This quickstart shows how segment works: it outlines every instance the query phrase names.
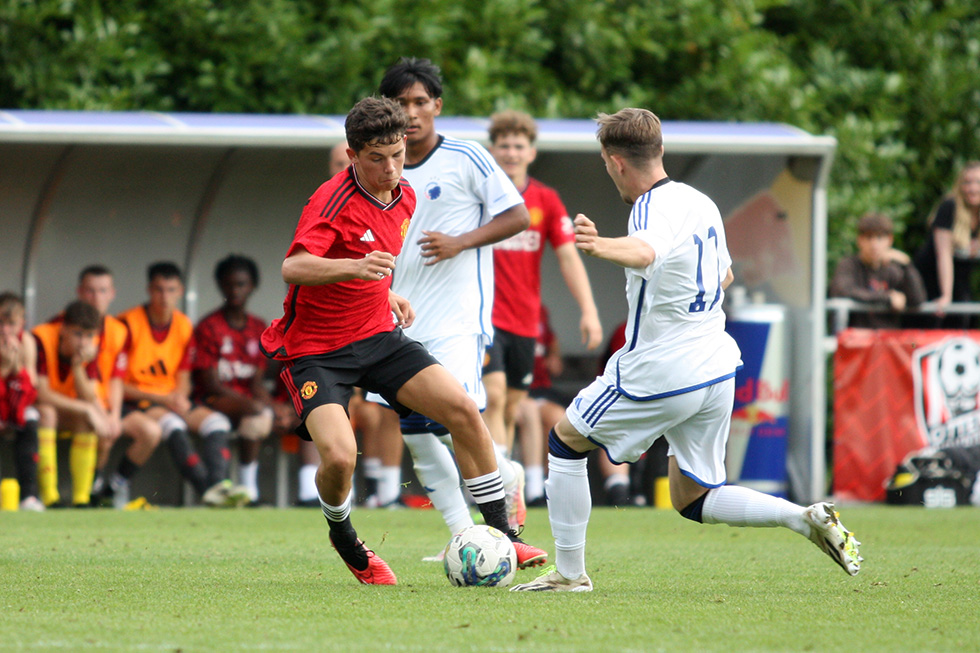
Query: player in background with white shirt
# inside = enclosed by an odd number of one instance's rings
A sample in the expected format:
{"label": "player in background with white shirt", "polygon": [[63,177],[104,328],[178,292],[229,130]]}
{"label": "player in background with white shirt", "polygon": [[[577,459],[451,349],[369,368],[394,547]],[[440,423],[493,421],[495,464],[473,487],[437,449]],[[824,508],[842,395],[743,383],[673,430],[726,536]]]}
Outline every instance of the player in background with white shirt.
{"label": "player in background with white shirt", "polygon": [[[411,334],[459,380],[481,410],[487,405],[481,377],[485,349],[492,343],[493,263],[491,245],[527,228],[530,218],[518,191],[482,145],[446,137],[436,132],[434,122],[442,108],[442,83],[438,67],[428,60],[403,57],[387,70],[379,86],[379,93],[400,103],[409,117],[406,160],[403,174],[417,193],[418,203],[407,232],[391,290],[410,301],[417,314]],[[473,523],[460,487],[459,476],[449,448],[449,435],[444,427],[416,414],[400,421],[403,438],[411,453],[417,476],[452,533]],[[497,464],[508,493],[511,528],[523,525],[523,473],[498,451]]]}
{"label": "player in background with white shirt", "polygon": [[738,346],[724,330],[723,291],[733,280],[723,223],[716,205],[703,193],[669,178],[663,166],[663,143],[659,118],[647,110],[628,108],[611,115],[598,114],[598,138],[605,167],[625,203],[632,205],[627,237],[599,237],[595,224],[581,213],[575,217],[576,246],[583,252],[625,268],[628,311],[625,345],[610,358],[602,375],[578,394],[549,436],[549,477],[546,483],[550,521],[556,544],[556,564],[536,580],[513,587],[512,591],[591,591],[592,585],[585,568],[586,531],[591,508],[586,455],[600,445],[614,462],[634,461],[662,434],[668,442],[670,496],[674,508],[685,517],[700,523],[789,528],[810,539],[852,576],[860,570],[859,542],[842,526],[832,504],[818,503],[806,508],[747,488],[726,484],[724,459],[733,403],[735,370],[741,364]]}

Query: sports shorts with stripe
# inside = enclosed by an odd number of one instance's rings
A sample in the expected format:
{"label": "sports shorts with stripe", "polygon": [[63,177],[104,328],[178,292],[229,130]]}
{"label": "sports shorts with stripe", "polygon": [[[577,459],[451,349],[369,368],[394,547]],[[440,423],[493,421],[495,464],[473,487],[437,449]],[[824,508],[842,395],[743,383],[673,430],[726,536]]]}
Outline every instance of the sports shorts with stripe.
{"label": "sports shorts with stripe", "polygon": [[325,354],[305,356],[286,362],[281,375],[301,422],[295,433],[305,440],[312,439],[304,423],[310,412],[319,405],[338,404],[347,408],[355,386],[380,395],[402,416],[410,414],[411,410],[396,401],[398,390],[423,369],[439,363],[421,344],[405,335],[399,327],[392,331],[374,335]]}
{"label": "sports shorts with stripe", "polygon": [[569,421],[578,432],[605,450],[614,462],[636,462],[661,434],[665,436],[669,445],[668,456],[674,456],[681,472],[705,487],[718,487],[726,482],[725,456],[734,396],[734,378],[729,378],[711,385],[671,396],[640,401],[631,399],[620,393],[608,378],[601,376],[578,394],[566,410]]}

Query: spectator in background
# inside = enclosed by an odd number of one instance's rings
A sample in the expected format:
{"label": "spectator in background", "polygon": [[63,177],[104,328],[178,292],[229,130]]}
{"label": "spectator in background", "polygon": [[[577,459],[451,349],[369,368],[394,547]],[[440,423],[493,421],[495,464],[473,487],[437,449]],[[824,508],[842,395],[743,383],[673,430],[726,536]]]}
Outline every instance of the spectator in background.
{"label": "spectator in background", "polygon": [[[184,478],[192,484],[204,504],[217,507],[242,505],[248,501],[248,493],[244,488],[234,486],[228,478],[228,462],[230,455],[227,444],[231,424],[226,415],[190,402],[193,327],[189,318],[176,308],[184,293],[182,276],[178,267],[169,261],[151,264],[147,270],[149,303],[131,308],[119,316],[129,329],[128,369],[124,386],[126,412],[139,410],[160,424],[162,436],[174,461]],[[201,456],[194,450],[189,438],[190,430],[201,435]]]}
{"label": "spectator in background", "polygon": [[901,328],[901,312],[907,309],[914,309],[925,301],[925,291],[921,277],[906,254],[893,248],[894,227],[890,217],[880,213],[868,213],[860,218],[857,227],[857,254],[842,259],[837,265],[830,289],[831,297],[842,297],[890,309],[886,312],[852,312],[849,326],[867,328]]}
{"label": "spectator in background", "polygon": [[36,365],[37,355],[36,342],[32,335],[24,331],[25,319],[25,307],[20,297],[12,293],[6,292],[0,294],[0,437],[13,437],[14,465],[20,493],[19,509],[29,511],[44,511],[44,506],[37,496],[38,430],[38,414],[33,405],[37,395]]}
{"label": "spectator in background", "polygon": [[[123,382],[127,369],[126,347],[128,340],[128,331],[125,324],[107,313],[115,296],[113,275],[107,267],[100,265],[89,265],[79,273],[77,292],[78,299],[95,308],[100,316],[96,361],[99,387],[104,398],[110,430],[110,437],[99,440],[96,465],[96,473],[92,488],[92,504],[109,505],[122,509],[129,501],[129,481],[150,457],[160,441],[161,432],[158,424],[142,413],[134,412],[122,418]],[[104,472],[112,446],[121,435],[132,439],[116,468],[107,479]]]}
{"label": "spectator in background", "polygon": [[33,331],[37,344],[37,381],[39,421],[41,498],[45,505],[53,505],[61,499],[58,487],[56,433],[67,432],[72,436],[69,461],[72,480],[72,504],[76,507],[87,507],[90,503],[99,439],[112,439],[113,435],[104,389],[100,390],[97,359],[101,317],[96,309],[85,302],[75,301],[66,307],[61,320],[38,325]]}
{"label": "spectator in background", "polygon": [[262,441],[272,432],[274,417],[271,395],[264,385],[264,374],[267,360],[260,350],[260,337],[267,325],[264,320],[247,312],[247,302],[259,283],[259,272],[255,261],[245,256],[230,255],[218,262],[213,275],[224,300],[222,306],[200,320],[194,331],[195,354],[193,362],[194,400],[228,417],[239,435],[239,481],[247,492],[250,503],[257,503],[259,498],[258,479],[258,457]]}
{"label": "spectator in background", "polygon": [[974,261],[980,252],[980,161],[973,161],[966,164],[960,172],[956,183],[950,193],[944,197],[929,220],[929,234],[925,244],[916,254],[915,264],[923,278],[928,300],[936,300],[936,314],[940,321],[939,326],[950,328],[966,328],[970,320],[964,316],[946,316],[945,310],[950,302],[968,302],[972,300],[971,279]]}
{"label": "spectator in background", "polygon": [[[575,245],[575,238],[567,211],[556,191],[530,176],[528,171],[537,154],[535,146],[537,127],[531,115],[516,111],[503,111],[492,116],[489,133],[491,143],[490,152],[521,194],[530,216],[529,227],[493,245],[495,291],[492,315],[494,338],[482,379],[488,396],[484,417],[496,443],[509,454],[513,446],[516,414],[520,403],[527,395],[533,377],[535,341],[539,330],[539,313],[541,309],[541,263],[546,241],[554,249],[564,281],[581,311],[579,325],[582,341],[591,350],[602,343],[602,330],[587,273]],[[543,484],[543,468],[540,459],[529,465],[525,459],[525,471],[532,488]]]}

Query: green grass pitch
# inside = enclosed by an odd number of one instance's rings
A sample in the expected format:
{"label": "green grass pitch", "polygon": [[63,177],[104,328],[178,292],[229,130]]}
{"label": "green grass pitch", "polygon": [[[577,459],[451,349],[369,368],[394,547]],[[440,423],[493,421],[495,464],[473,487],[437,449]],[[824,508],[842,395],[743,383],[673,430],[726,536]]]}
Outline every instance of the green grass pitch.
{"label": "green grass pitch", "polygon": [[[596,590],[588,594],[519,594],[496,588],[452,588],[438,565],[420,560],[442,548],[449,536],[437,512],[422,510],[355,510],[354,522],[362,538],[390,563],[400,580],[397,587],[360,586],[329,546],[325,521],[317,509],[243,510],[164,509],[145,513],[102,510],[0,514],[0,651],[442,651],[967,651],[980,647],[980,509],[933,510],[876,506],[844,508],[841,518],[863,543],[864,569],[850,578],[808,541],[784,529],[741,529],[693,524],[669,510],[596,508],[589,527],[588,566]],[[529,510],[526,539],[554,553],[545,510]],[[537,570],[518,571],[518,581],[533,578]]]}

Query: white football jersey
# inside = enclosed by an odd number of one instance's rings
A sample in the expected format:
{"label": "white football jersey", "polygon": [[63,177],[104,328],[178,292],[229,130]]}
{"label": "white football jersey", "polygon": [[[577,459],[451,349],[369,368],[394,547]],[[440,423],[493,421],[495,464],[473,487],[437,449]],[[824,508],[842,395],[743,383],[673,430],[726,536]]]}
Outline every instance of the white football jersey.
{"label": "white football jersey", "polygon": [[405,166],[403,174],[417,194],[417,206],[408,229],[402,251],[397,258],[392,287],[393,291],[409,300],[416,314],[415,322],[406,332],[411,338],[424,341],[448,335],[482,334],[492,339],[491,311],[493,303],[493,255],[491,246],[464,250],[452,258],[427,267],[418,243],[425,230],[457,235],[473,231],[500,213],[523,202],[521,195],[484,147],[474,142],[440,137],[440,142],[420,164]]}
{"label": "white football jersey", "polygon": [[725,331],[725,315],[722,309],[724,294],[721,284],[731,264],[722,218],[714,202],[704,194],[685,184],[665,179],[637,199],[630,214],[628,234],[646,241],[655,251],[655,261],[645,269],[626,269],[626,290],[629,308],[625,345],[610,358],[603,375],[622,394],[634,399],[646,400],[683,393],[732,377],[741,364],[739,347]]}

